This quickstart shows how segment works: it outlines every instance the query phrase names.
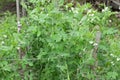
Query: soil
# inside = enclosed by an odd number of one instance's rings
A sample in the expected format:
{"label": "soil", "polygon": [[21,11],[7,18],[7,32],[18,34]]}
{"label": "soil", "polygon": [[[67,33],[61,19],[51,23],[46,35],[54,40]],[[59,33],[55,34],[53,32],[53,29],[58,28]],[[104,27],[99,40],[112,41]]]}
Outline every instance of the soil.
{"label": "soil", "polygon": [[1,14],[7,11],[11,11],[9,12],[15,13],[16,9],[16,2],[7,2],[9,3],[5,3],[5,4],[1,6],[0,11]]}

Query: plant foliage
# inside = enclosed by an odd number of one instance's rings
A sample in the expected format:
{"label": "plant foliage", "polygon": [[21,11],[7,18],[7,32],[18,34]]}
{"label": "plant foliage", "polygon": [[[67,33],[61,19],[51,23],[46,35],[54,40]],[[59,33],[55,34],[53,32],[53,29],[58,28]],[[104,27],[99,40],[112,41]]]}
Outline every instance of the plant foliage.
{"label": "plant foliage", "polygon": [[[0,76],[1,80],[15,80],[13,79],[21,80],[21,76],[19,74],[20,64],[24,70],[24,79],[26,80],[30,79],[31,80],[98,80],[96,79],[103,80],[118,80],[120,75],[120,70],[119,72],[120,65],[119,60],[120,62],[120,51],[119,53],[120,45],[120,41],[119,43],[120,38],[119,35],[120,33],[118,29],[114,27],[109,27],[110,21],[110,17],[115,14],[108,9],[110,8],[105,7],[102,12],[98,12],[97,10],[92,9],[90,4],[86,4],[82,6],[78,4],[75,8],[70,5],[71,4],[63,5],[63,1],[61,0],[57,2],[48,2],[44,0],[29,0],[32,6],[25,6],[28,12],[28,16],[24,18],[21,19],[22,25],[22,30],[20,34],[16,33],[17,29],[16,25],[15,16],[7,15],[6,16],[2,22],[1,20],[0,39],[0,55],[1,61],[0,66]],[[93,57],[92,52],[92,51],[94,47],[96,34],[97,30],[96,31],[96,26],[100,26],[100,31],[102,34],[100,43],[98,49],[97,53],[97,57],[98,65],[97,64],[96,69],[95,71],[92,67],[96,61]],[[25,54],[23,60],[17,60],[13,61],[7,60],[1,60],[3,59],[17,59],[19,58],[17,49],[19,48],[23,48],[22,49]],[[29,60],[29,59],[33,59],[34,60]]]}

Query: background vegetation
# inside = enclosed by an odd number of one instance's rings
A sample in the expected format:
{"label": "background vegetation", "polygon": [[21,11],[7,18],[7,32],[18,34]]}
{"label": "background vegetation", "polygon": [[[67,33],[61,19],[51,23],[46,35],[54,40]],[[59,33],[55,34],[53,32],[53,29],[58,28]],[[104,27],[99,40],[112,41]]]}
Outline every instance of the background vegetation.
{"label": "background vegetation", "polygon": [[[72,7],[71,3],[64,5],[62,0],[58,1],[58,3],[54,2],[54,1],[50,3],[44,0],[29,0],[30,6],[23,5],[27,11],[27,16],[22,18],[21,19],[22,27],[21,34],[17,33],[16,16],[8,12],[3,15],[5,16],[0,19],[0,62],[0,80],[22,80],[20,79],[28,80],[119,80],[120,78],[120,50],[119,52],[120,46],[120,30],[119,32],[120,27],[119,20],[115,16],[115,12],[111,12],[109,8],[105,7],[101,12],[93,9],[90,4],[79,5],[78,3],[76,7]],[[95,40],[97,31],[96,27],[99,26],[100,28],[99,30],[102,34],[101,38],[97,52],[97,59],[94,58],[92,52],[95,45]],[[23,59],[19,59],[19,55],[18,50],[20,47],[25,55]],[[22,68],[24,74],[19,74]],[[96,61],[99,63],[95,66]]]}

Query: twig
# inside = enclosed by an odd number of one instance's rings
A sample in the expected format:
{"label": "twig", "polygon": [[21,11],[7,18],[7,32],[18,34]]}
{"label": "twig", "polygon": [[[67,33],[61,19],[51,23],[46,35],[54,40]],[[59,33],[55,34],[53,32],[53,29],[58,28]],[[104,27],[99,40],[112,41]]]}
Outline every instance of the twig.
{"label": "twig", "polygon": [[100,41],[101,37],[101,33],[99,27],[100,26],[96,26],[96,30],[97,29],[95,41],[93,50],[92,55],[95,60],[95,61],[93,68],[95,77],[96,75],[96,80],[98,80],[97,78],[96,69],[97,65],[98,66],[97,56],[97,52]]}
{"label": "twig", "polygon": [[33,58],[31,59],[0,59],[0,60],[5,61],[25,61],[23,60],[32,61],[36,61],[40,59]]}
{"label": "twig", "polygon": [[[19,6],[20,1],[18,0],[16,0],[16,5],[17,17],[17,23],[18,29],[18,33],[20,33],[21,29],[22,25],[21,27],[20,18],[20,4]],[[18,51],[20,59],[22,59],[25,54],[24,53],[21,47],[20,49],[19,47]],[[22,68],[22,64],[21,67],[19,71],[20,77],[21,75],[22,80],[24,80],[24,70]]]}
{"label": "twig", "polygon": [[[22,16],[26,16],[26,12],[25,8],[22,7]],[[22,0],[22,3],[25,3],[26,0]]]}

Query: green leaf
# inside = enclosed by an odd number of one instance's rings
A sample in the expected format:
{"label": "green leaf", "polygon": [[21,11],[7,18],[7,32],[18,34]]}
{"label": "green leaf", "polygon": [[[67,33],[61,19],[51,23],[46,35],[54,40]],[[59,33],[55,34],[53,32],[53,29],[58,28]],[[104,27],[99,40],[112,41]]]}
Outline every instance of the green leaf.
{"label": "green leaf", "polygon": [[116,78],[118,75],[118,73],[116,72],[108,72],[107,75],[108,78],[111,79],[116,79]]}

